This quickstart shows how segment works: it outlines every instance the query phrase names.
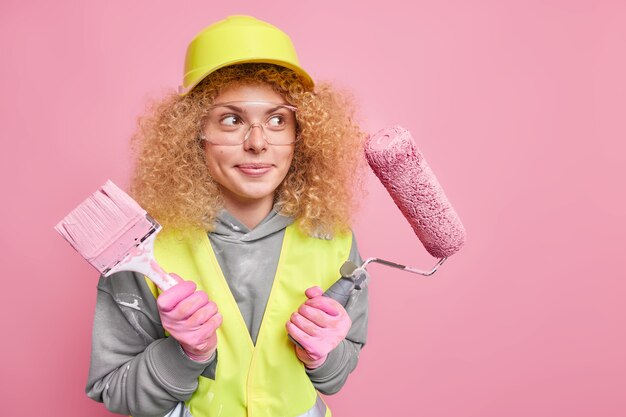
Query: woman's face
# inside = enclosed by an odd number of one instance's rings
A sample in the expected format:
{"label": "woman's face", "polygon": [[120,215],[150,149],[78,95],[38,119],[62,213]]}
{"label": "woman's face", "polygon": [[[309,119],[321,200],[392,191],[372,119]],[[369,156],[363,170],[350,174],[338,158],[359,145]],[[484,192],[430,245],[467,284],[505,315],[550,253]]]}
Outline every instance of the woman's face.
{"label": "woman's face", "polygon": [[[256,85],[234,85],[224,88],[216,98],[203,129],[207,167],[211,176],[220,186],[227,209],[238,208],[260,204],[264,207],[271,207],[275,191],[287,174],[293,158],[296,133],[295,124],[295,114],[289,108],[278,108],[276,104],[287,104],[283,97],[266,84]],[[247,138],[242,144],[230,145],[226,144],[229,140],[246,137],[247,132]],[[223,106],[215,106],[221,103],[233,103]]]}

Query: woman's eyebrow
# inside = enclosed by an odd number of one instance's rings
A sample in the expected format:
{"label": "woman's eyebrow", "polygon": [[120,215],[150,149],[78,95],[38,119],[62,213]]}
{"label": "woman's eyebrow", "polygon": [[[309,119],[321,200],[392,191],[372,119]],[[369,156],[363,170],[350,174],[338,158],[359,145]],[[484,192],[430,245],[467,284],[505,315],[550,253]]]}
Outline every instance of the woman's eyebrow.
{"label": "woman's eyebrow", "polygon": [[239,107],[232,104],[223,104],[225,105],[221,105],[221,107],[225,107],[238,112],[243,112],[243,110]]}
{"label": "woman's eyebrow", "polygon": [[[218,106],[230,109],[241,113],[245,113],[245,110],[233,104],[223,104]],[[269,109],[264,113],[268,114],[274,112],[279,109],[285,108],[286,105],[279,104]]]}
{"label": "woman's eyebrow", "polygon": [[278,105],[274,107],[267,110],[266,114],[268,114],[277,111],[275,110],[283,109],[284,107],[284,105]]}

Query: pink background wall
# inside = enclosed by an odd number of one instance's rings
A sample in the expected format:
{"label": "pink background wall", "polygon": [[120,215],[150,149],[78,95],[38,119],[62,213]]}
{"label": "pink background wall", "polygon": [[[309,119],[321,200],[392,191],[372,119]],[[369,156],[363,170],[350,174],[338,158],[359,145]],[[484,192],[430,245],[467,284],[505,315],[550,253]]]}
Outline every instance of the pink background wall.
{"label": "pink background wall", "polygon": [[[0,293],[2,336],[0,408],[5,416],[106,416],[111,414],[84,395],[97,274],[53,232],[52,226],[109,177],[125,187],[129,171],[128,138],[147,97],[178,86],[186,44],[201,28],[230,14],[247,13],[276,24],[292,36],[304,66],[317,79],[331,80],[355,93],[363,125],[370,132],[399,123],[410,130],[468,229],[468,244],[432,278],[420,278],[372,266],[370,341],[356,370],[341,393],[328,399],[337,416],[626,416],[626,288],[623,263],[625,216],[626,4],[616,1],[479,1],[405,2],[391,0],[368,7],[362,2],[208,2],[102,1],[24,2],[4,0],[0,4],[0,108],[3,283]],[[385,257],[425,268],[433,262],[372,174],[369,189],[355,227],[363,256]]]}

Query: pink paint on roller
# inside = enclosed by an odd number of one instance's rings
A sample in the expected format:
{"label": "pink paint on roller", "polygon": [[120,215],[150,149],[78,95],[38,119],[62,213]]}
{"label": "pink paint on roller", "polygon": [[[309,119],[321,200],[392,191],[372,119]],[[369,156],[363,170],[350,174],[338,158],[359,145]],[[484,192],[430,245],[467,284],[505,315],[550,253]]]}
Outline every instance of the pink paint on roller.
{"label": "pink paint on roller", "polygon": [[154,241],[162,227],[152,218],[128,195],[109,180],[97,191],[85,200],[56,225],[55,229],[93,266],[105,276],[121,271],[134,271],[144,274],[163,290],[177,284],[176,280],[167,274],[154,259],[153,251]]}
{"label": "pink paint on roller", "polygon": [[365,147],[365,152],[369,165],[385,187],[400,210],[426,249],[433,257],[446,258],[457,252],[465,242],[466,232],[458,216],[446,197],[435,176],[407,130],[397,126],[381,130],[369,138]]}

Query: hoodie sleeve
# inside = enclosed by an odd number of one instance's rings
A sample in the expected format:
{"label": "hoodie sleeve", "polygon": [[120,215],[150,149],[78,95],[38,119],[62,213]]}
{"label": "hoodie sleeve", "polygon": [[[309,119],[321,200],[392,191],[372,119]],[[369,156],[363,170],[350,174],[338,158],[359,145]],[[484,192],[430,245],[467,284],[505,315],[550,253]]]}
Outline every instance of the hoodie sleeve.
{"label": "hoodie sleeve", "polygon": [[187,357],[176,340],[165,336],[159,317],[155,299],[142,276],[128,272],[122,272],[107,278],[101,277],[99,282],[93,328],[91,360],[86,390],[88,396],[98,402],[103,402],[109,411],[122,414],[131,414],[135,417],[164,415],[181,401],[188,399],[197,388],[198,378],[215,358],[203,363],[194,361]]}
{"label": "hoodie sleeve", "polygon": [[[329,354],[326,361],[318,368],[306,371],[311,381],[317,390],[324,394],[335,394],[343,387],[349,375],[357,367],[360,351],[366,342],[368,317],[368,290],[367,285],[364,289],[353,291],[349,299],[346,310],[352,321],[352,325],[345,339],[333,350]],[[355,237],[353,233],[352,245],[349,260],[360,266],[363,262],[359,254]]]}

